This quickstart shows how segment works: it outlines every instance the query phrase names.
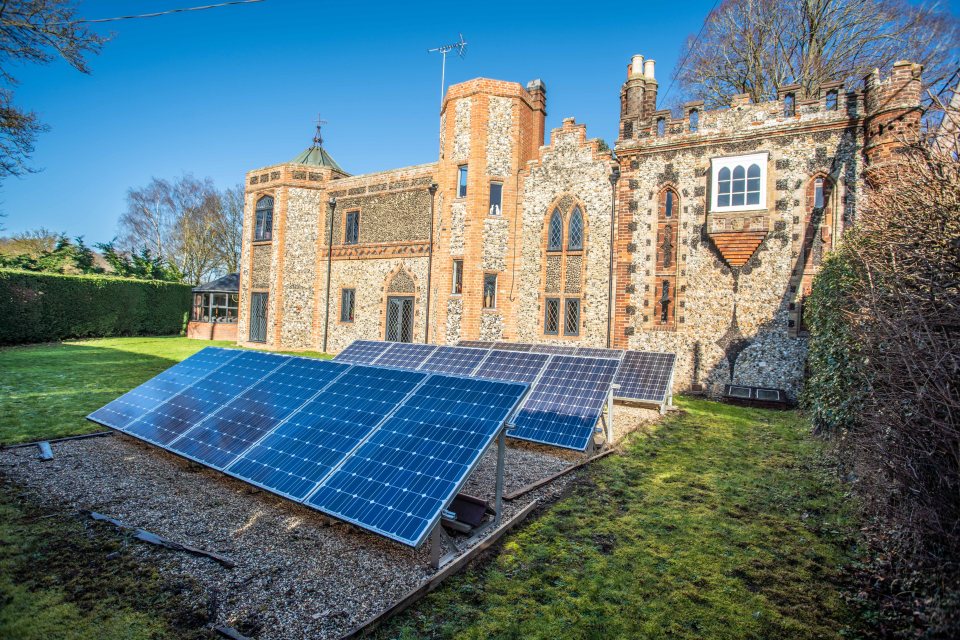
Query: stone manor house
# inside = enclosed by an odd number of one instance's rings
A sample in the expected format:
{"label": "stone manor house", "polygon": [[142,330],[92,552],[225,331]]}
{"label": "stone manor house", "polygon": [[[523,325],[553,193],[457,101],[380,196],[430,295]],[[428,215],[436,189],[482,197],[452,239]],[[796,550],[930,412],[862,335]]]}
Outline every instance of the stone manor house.
{"label": "stone manor house", "polygon": [[717,393],[727,383],[781,388],[794,398],[802,379],[806,350],[803,303],[819,265],[857,215],[860,187],[869,168],[894,152],[899,140],[919,128],[920,67],[898,62],[887,79],[871,73],[860,90],[827,83],[816,99],[797,99],[797,86],[781,86],[777,100],[756,105],[738,95],[728,109],[705,110],[701,102],[687,102],[679,119],[658,108],[654,61],[633,56],[620,92],[620,132],[613,153],[570,117],[545,140],[547,93],[544,82],[517,83],[479,78],[449,87],[441,108],[439,158],[434,162],[365,175],[350,175],[335,162],[319,140],[293,160],[247,173],[237,338],[279,349],[338,352],[358,338],[454,344],[459,340],[501,340],[676,352],[676,389],[702,388]]}

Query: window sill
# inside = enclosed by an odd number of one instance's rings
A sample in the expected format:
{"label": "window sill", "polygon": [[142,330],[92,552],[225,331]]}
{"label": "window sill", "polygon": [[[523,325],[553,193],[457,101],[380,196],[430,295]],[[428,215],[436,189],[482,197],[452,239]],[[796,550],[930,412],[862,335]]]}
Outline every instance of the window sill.
{"label": "window sill", "polygon": [[482,313],[498,313],[499,310],[495,307],[484,307],[481,309]]}
{"label": "window sill", "polygon": [[728,213],[755,212],[765,212],[769,208],[765,205],[749,205],[751,206],[735,207],[711,207],[710,212],[711,213],[723,214]]}
{"label": "window sill", "polygon": [[272,239],[270,240],[253,240],[252,243],[255,246],[265,245],[269,245],[272,244]]}

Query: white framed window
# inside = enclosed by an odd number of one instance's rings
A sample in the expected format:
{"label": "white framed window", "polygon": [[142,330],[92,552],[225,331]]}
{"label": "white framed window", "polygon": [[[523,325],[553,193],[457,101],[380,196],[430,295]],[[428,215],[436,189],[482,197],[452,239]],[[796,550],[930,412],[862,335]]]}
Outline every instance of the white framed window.
{"label": "white framed window", "polygon": [[762,210],[767,208],[766,201],[768,152],[742,156],[715,158],[711,160],[712,191],[711,204],[711,211],[716,212]]}

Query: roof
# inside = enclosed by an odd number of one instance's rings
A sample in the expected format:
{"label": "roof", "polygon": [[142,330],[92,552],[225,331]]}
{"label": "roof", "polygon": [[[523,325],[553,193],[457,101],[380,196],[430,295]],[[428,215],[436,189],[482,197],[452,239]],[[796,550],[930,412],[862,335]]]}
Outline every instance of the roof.
{"label": "roof", "polygon": [[341,173],[346,173],[343,170],[323,147],[315,144],[302,152],[290,162],[293,163],[321,167],[325,167],[333,169]]}
{"label": "roof", "polygon": [[239,292],[239,273],[231,273],[217,279],[197,286],[192,289],[193,292]]}

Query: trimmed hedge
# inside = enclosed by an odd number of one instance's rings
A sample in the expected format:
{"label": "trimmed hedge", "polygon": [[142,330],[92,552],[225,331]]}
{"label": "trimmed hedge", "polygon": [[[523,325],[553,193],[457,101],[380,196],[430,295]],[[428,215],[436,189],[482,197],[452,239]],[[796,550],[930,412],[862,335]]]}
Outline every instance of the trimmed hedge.
{"label": "trimmed hedge", "polygon": [[184,284],[93,275],[67,275],[0,269],[0,344],[17,344],[77,338],[134,335],[166,335],[180,333],[191,302],[191,287]]}

